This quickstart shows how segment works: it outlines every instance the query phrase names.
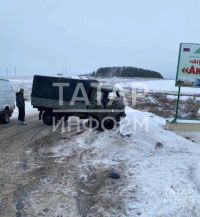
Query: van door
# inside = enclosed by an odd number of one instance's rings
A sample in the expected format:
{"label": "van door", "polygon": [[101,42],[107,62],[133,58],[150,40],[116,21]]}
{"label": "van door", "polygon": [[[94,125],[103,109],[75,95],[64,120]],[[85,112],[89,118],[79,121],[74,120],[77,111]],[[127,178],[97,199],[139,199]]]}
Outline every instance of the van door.
{"label": "van door", "polygon": [[0,79],[0,112],[4,111],[4,109],[8,106],[11,112],[14,108],[15,104],[14,95],[12,89],[12,88],[8,80],[6,80]]}

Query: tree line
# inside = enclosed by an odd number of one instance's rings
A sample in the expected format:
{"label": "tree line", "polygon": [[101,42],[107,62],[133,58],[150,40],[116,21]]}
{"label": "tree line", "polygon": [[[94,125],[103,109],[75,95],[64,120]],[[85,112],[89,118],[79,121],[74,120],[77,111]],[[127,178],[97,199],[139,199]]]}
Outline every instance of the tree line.
{"label": "tree line", "polygon": [[100,68],[96,71],[92,73],[92,76],[95,77],[129,77],[148,78],[163,78],[163,76],[158,72],[144,69],[140,68],[132,67],[103,67],[105,68]]}

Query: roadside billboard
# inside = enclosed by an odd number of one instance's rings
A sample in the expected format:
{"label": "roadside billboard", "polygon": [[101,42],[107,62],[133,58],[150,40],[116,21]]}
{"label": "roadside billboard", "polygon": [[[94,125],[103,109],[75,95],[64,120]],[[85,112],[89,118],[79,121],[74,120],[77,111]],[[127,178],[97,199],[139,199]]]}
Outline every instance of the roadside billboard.
{"label": "roadside billboard", "polygon": [[180,44],[179,57],[177,70],[176,81],[176,86],[189,87],[196,87],[200,88],[200,44],[185,43],[181,43],[183,44]]}

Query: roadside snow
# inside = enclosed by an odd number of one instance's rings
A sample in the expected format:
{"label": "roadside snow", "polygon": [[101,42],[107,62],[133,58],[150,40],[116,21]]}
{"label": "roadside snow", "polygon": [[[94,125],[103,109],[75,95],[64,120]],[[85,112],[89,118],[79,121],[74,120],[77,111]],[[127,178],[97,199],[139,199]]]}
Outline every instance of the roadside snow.
{"label": "roadside snow", "polygon": [[[31,102],[30,101],[26,101],[25,104],[25,112],[26,116],[30,116],[38,113],[38,110],[32,107]],[[17,118],[18,116],[18,111],[17,107],[16,107],[13,113],[12,118]]]}
{"label": "roadside snow", "polygon": [[[200,216],[199,201],[200,197],[199,192],[200,186],[199,182],[200,176],[198,173],[200,166],[199,160],[200,152],[199,144],[193,143],[180,136],[173,132],[168,131],[164,129],[165,120],[154,116],[154,118],[149,114],[145,114],[149,116],[149,132],[142,131],[138,133],[132,138],[135,143],[135,150],[129,151],[127,157],[129,171],[135,172],[135,178],[129,178],[129,183],[128,188],[131,188],[134,182],[136,182],[136,201],[132,201],[127,203],[128,208],[136,209],[140,216],[181,216]],[[136,115],[142,122],[142,113],[138,116],[138,112],[132,111],[133,112],[128,111],[128,117],[132,117]],[[161,149],[155,149],[156,142],[160,142],[164,145]],[[129,212],[129,216],[132,216],[133,212]],[[129,145],[131,145],[132,141],[129,141]]]}
{"label": "roadside snow", "polygon": [[[93,172],[114,170],[120,173],[121,179],[115,182],[111,185],[108,184],[102,187],[97,196],[97,201],[95,205],[91,210],[101,210],[102,216],[121,216],[162,217],[168,217],[175,216],[177,217],[200,216],[200,164],[199,160],[200,156],[200,144],[193,142],[174,132],[169,131],[165,129],[165,119],[156,116],[150,113],[142,112],[127,108],[126,112],[127,116],[121,123],[121,126],[113,131],[100,133],[88,131],[75,139],[74,144],[80,148],[87,149],[88,153],[83,159],[80,164],[80,176],[87,178],[86,168],[93,168]],[[67,149],[72,147],[65,146],[63,150],[63,155],[71,153]],[[61,149],[59,146],[59,150],[54,150],[56,154],[61,154]],[[118,211],[116,206],[119,206],[123,209]],[[156,146],[158,142],[163,145]],[[92,216],[92,212],[87,216]],[[107,206],[110,202],[111,206]]]}
{"label": "roadside snow", "polygon": [[[30,97],[32,86],[32,82],[33,78],[31,77],[26,77],[24,78],[10,78],[9,80],[12,86],[14,93],[15,93],[21,89],[22,87],[25,91],[25,93],[24,93],[26,101],[25,102],[25,110],[26,116],[30,116],[38,113],[38,110],[33,108],[31,104]],[[18,111],[17,107],[16,107],[13,113],[12,118],[17,118],[18,116]]]}

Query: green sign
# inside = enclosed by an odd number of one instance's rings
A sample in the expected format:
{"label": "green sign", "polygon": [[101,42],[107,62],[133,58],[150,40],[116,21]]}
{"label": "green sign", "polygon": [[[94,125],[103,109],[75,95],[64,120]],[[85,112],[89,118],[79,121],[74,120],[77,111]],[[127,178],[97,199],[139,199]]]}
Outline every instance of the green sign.
{"label": "green sign", "polygon": [[181,43],[183,44],[180,44],[179,57],[177,71],[176,82],[176,86],[191,87],[200,87],[200,44],[185,43]]}

